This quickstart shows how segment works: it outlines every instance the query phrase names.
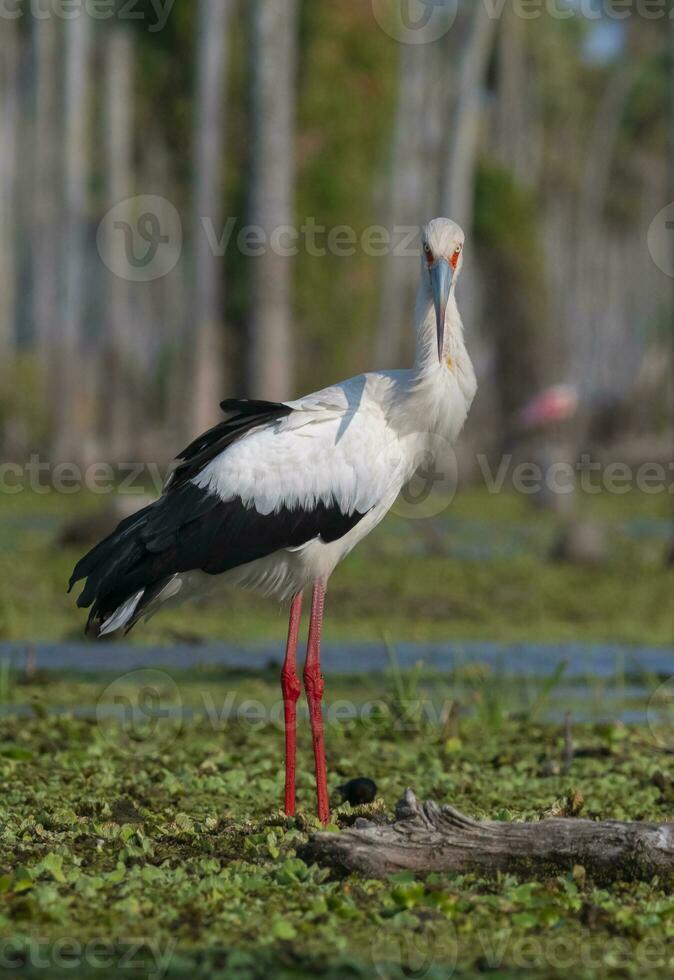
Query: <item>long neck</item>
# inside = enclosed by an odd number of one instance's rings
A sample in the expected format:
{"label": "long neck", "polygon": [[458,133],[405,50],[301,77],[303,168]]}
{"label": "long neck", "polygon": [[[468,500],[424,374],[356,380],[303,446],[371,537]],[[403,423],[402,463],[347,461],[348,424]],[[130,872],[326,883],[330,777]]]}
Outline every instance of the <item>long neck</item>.
{"label": "long neck", "polygon": [[436,375],[439,369],[446,370],[448,365],[455,361],[462,362],[467,356],[463,338],[463,326],[453,288],[450,293],[446,311],[445,328],[442,363],[438,356],[436,319],[432,296],[422,281],[417,297],[416,308],[416,349],[414,369],[416,375],[420,378]]}
{"label": "long neck", "polygon": [[[415,364],[411,372],[404,372],[405,397],[394,400],[392,407],[392,420],[397,431],[420,435],[433,433],[452,443],[460,431],[476,390],[476,380],[472,365],[464,343],[462,322],[452,289],[447,306],[442,360],[438,357],[436,319],[430,290],[426,293],[423,281],[417,298],[416,317],[417,338]],[[462,396],[462,403],[456,399],[457,387]]]}

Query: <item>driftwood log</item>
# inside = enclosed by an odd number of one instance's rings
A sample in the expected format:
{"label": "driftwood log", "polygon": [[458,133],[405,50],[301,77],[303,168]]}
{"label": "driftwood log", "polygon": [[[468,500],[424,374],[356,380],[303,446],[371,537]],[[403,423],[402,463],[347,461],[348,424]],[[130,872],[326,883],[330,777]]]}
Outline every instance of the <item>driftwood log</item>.
{"label": "driftwood log", "polygon": [[596,881],[621,880],[648,880],[657,875],[665,879],[674,873],[674,823],[654,824],[636,822],[602,821],[574,818],[549,818],[534,822],[474,821],[451,806],[439,806],[432,802],[419,802],[409,788],[397,805],[395,822],[379,826],[360,819],[352,828],[338,833],[323,832],[314,834],[301,851],[303,858],[346,872],[357,872],[370,877],[382,877],[405,869],[422,875],[432,872],[474,872],[481,873],[510,872],[531,877],[562,873],[581,865]]}

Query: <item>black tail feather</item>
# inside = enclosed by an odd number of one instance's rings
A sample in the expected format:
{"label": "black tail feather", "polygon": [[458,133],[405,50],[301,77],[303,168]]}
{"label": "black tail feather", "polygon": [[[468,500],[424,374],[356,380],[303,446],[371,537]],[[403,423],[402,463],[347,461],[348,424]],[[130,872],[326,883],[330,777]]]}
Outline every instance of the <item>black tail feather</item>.
{"label": "black tail feather", "polygon": [[147,520],[148,514],[157,504],[153,503],[120,522],[116,529],[99,543],[77,562],[69,581],[68,592],[70,592],[76,583],[92,574],[94,570],[112,556],[123,540],[128,537]]}

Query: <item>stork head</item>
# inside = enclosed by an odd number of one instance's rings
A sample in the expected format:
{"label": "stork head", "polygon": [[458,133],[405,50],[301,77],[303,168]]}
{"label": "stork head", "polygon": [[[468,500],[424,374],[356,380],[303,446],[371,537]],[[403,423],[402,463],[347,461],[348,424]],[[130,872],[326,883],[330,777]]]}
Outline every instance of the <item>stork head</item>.
{"label": "stork head", "polygon": [[444,341],[446,310],[451,290],[458,277],[463,260],[464,232],[455,222],[446,218],[435,218],[422,229],[422,245],[421,270],[422,280],[430,294],[435,309],[437,333],[438,357],[442,362]]}

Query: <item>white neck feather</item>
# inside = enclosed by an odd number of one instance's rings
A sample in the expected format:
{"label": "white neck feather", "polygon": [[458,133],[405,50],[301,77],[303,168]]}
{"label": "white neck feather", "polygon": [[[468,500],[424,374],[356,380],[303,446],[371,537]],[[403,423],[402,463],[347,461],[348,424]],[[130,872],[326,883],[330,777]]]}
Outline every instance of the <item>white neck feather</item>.
{"label": "white neck feather", "polygon": [[451,289],[446,310],[445,328],[442,361],[438,358],[436,317],[431,293],[423,280],[418,291],[416,306],[416,350],[414,370],[420,379],[446,371],[455,362],[460,366],[468,357],[464,342],[462,321],[456,301],[454,288]]}
{"label": "white neck feather", "polygon": [[463,327],[453,288],[450,293],[446,310],[445,328],[442,359],[438,358],[436,317],[431,293],[422,277],[416,305],[416,354],[413,370],[400,373],[400,380],[405,392],[404,398],[393,398],[391,405],[391,423],[398,433],[415,434],[422,437],[426,434],[439,434],[452,443],[463,425],[477,386],[473,367],[464,343]]}

